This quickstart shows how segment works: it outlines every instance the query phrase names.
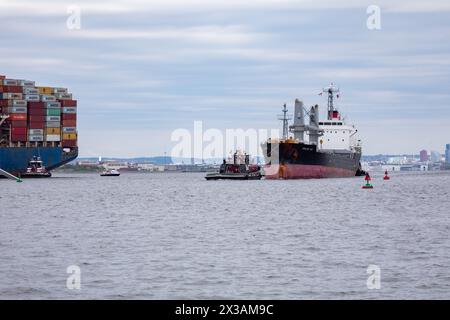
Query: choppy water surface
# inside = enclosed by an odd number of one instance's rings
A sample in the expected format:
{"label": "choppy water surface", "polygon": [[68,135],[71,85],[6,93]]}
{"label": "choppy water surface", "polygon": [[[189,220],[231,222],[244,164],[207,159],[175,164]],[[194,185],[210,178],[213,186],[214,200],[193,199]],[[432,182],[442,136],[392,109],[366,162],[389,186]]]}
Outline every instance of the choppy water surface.
{"label": "choppy water surface", "polygon": [[[450,177],[448,173],[411,173],[393,174],[391,181],[385,182],[375,176],[374,190],[361,190],[363,178],[317,180],[275,181],[205,181],[202,174],[165,173],[161,174],[123,174],[120,178],[103,177],[93,174],[60,174],[48,180],[27,180],[22,184],[0,179],[0,299],[119,299],[237,298],[241,299],[394,298],[450,298],[450,212],[449,207]],[[81,269],[81,290],[66,289],[66,267],[77,264]],[[367,267],[371,264],[381,267],[381,290],[367,290]]]}

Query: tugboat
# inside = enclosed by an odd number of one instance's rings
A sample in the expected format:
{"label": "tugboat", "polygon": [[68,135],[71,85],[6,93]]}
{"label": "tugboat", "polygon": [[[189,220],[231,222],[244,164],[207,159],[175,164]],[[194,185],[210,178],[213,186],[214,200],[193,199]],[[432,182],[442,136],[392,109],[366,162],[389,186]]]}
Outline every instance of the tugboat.
{"label": "tugboat", "polygon": [[233,156],[233,160],[227,162],[224,158],[223,163],[220,167],[219,172],[208,173],[205,178],[207,180],[220,180],[218,179],[227,180],[258,180],[262,178],[261,167],[257,165],[250,164],[250,156],[247,154],[239,154],[236,151]]}
{"label": "tugboat", "polygon": [[22,173],[20,176],[23,178],[47,178],[51,177],[51,172],[48,171],[43,164],[43,162],[40,157],[35,156],[29,161],[28,166],[26,172]]}
{"label": "tugboat", "polygon": [[120,176],[120,172],[118,170],[112,169],[106,169],[99,175],[102,176]]}

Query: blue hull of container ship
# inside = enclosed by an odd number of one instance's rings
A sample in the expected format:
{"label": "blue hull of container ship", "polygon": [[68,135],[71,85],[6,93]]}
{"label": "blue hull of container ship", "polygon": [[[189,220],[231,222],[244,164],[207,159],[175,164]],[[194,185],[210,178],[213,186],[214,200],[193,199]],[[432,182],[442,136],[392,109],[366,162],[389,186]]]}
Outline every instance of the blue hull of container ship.
{"label": "blue hull of container ship", "polygon": [[49,171],[57,168],[77,158],[78,154],[78,148],[72,148],[69,152],[65,152],[63,147],[59,147],[0,147],[0,168],[13,174],[17,175],[26,171],[29,161],[35,156],[40,157],[43,162],[43,164]]}

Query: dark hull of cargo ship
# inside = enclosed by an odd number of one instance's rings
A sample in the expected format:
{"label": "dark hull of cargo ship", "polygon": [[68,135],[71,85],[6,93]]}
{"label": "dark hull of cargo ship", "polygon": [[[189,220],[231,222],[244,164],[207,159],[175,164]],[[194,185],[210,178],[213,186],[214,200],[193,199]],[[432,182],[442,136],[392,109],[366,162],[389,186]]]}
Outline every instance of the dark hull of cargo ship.
{"label": "dark hull of cargo ship", "polygon": [[348,151],[318,151],[316,145],[312,145],[300,143],[276,143],[279,147],[279,163],[270,163],[270,159],[272,152],[272,143],[263,144],[263,150],[266,157],[265,177],[268,179],[300,179],[323,178],[354,177],[360,171],[360,153]]}
{"label": "dark hull of cargo ship", "polygon": [[55,169],[77,158],[78,154],[78,148],[71,148],[69,152],[64,151],[64,148],[60,147],[0,147],[0,168],[15,175],[19,175],[26,171],[29,161],[35,156],[40,157],[44,165],[48,171]]}

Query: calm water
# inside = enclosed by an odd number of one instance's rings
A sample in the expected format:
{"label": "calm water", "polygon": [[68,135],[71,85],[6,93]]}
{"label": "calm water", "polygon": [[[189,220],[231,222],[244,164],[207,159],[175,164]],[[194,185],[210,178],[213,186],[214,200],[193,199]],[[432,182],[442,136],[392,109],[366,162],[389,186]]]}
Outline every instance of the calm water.
{"label": "calm water", "polygon": [[[5,299],[120,299],[243,298],[247,299],[392,298],[450,298],[450,172],[444,173],[412,173],[392,174],[392,181],[386,182],[375,176],[374,190],[361,190],[362,178],[295,181],[205,181],[202,174],[124,174],[118,178],[102,178],[93,174],[60,174],[49,180],[27,180],[22,184],[0,179],[0,298]],[[66,267],[77,264],[81,269],[81,290],[66,289]],[[371,263],[381,267],[381,290],[367,290],[367,268]]]}

